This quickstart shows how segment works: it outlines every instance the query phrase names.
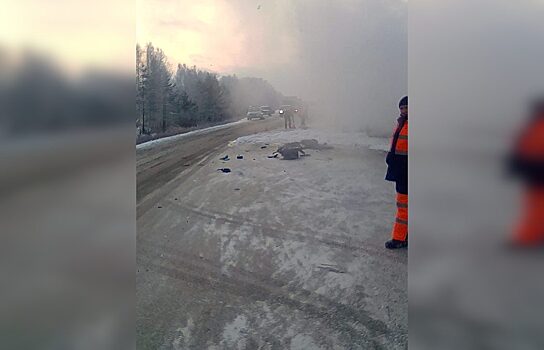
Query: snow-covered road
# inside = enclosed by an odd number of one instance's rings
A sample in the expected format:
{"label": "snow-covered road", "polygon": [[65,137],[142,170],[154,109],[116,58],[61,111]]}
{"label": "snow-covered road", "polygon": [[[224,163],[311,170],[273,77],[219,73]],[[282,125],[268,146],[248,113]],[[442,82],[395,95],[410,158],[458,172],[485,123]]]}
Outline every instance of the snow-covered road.
{"label": "snow-covered road", "polygon": [[389,140],[386,138],[372,137],[368,136],[362,132],[342,132],[330,130],[316,129],[299,129],[285,130],[275,130],[241,137],[234,141],[239,145],[248,144],[263,144],[267,143],[277,145],[289,142],[297,142],[306,139],[315,139],[322,143],[339,146],[346,146],[354,148],[366,148],[376,150],[387,151],[389,148]]}
{"label": "snow-covered road", "polygon": [[[186,349],[405,349],[407,342],[407,251],[386,251],[382,243],[388,239],[395,208],[393,187],[382,179],[385,172],[384,153],[370,148],[386,149],[388,140],[367,138],[361,135],[308,130],[284,131],[280,130],[238,138],[212,157],[196,165],[191,175],[174,179],[171,192],[138,219],[138,264],[137,285],[139,310],[138,325],[139,342],[143,347]],[[307,150],[310,156],[291,161],[268,157],[280,143],[312,138],[335,147],[327,150]],[[217,168],[230,167],[231,173],[217,172]],[[220,161],[220,157],[229,154],[229,161]]]}

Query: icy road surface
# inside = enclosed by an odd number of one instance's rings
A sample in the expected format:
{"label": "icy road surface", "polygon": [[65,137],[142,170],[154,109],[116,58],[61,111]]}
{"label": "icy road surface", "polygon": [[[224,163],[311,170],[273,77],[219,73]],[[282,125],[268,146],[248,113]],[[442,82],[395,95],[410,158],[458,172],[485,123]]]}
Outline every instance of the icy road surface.
{"label": "icy road surface", "polygon": [[[393,185],[383,180],[385,171],[384,152],[372,149],[386,147],[386,140],[332,134],[309,130],[282,131],[276,130],[232,140],[216,153],[191,166],[191,171],[183,173],[168,184],[169,191],[138,218],[137,273],[138,316],[137,321],[138,349],[405,349],[407,345],[407,251],[386,251],[382,245],[388,239],[395,212]],[[330,150],[308,150],[310,156],[291,161],[268,157],[275,149],[275,143],[312,138],[335,146]],[[223,174],[216,169],[229,167],[233,172]],[[230,161],[218,160],[228,154]]]}

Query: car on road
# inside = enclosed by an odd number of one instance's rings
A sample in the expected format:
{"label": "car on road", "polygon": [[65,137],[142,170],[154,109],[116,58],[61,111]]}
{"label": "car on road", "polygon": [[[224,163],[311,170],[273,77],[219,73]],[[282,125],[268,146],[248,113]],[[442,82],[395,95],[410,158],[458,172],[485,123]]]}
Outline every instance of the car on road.
{"label": "car on road", "polygon": [[283,116],[284,113],[289,110],[293,108],[292,107],[291,105],[282,105],[281,107],[280,105],[279,114],[281,116]]}
{"label": "car on road", "polygon": [[271,116],[273,113],[272,109],[268,106],[262,106],[261,105],[260,110],[262,114],[267,116]]}
{"label": "car on road", "polygon": [[264,114],[258,109],[254,109],[250,108],[246,115],[247,119],[247,120],[258,119],[265,119]]}

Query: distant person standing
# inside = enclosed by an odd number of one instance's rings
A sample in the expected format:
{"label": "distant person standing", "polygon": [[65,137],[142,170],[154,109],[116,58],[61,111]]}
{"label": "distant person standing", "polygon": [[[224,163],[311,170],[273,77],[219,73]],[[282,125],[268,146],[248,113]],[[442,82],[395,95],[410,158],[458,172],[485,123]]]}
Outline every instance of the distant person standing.
{"label": "distant person standing", "polygon": [[293,112],[293,108],[290,106],[283,109],[283,113],[285,125],[285,129],[289,129],[293,128],[293,117],[294,119]]}
{"label": "distant person standing", "polygon": [[524,205],[522,209],[523,213],[518,225],[513,236],[513,244],[519,246],[544,246],[544,97],[535,101],[531,109],[528,123],[521,132],[517,141],[512,155],[510,159],[510,165],[512,172],[523,180],[525,187]]}
{"label": "distant person standing", "polygon": [[291,129],[295,129],[295,114],[299,115],[298,114],[298,109],[296,109],[293,107],[292,106],[289,122],[289,128]]}
{"label": "distant person standing", "polygon": [[392,138],[390,150],[387,155],[386,160],[388,167],[385,179],[396,183],[396,201],[397,209],[395,222],[392,231],[392,239],[385,243],[386,249],[396,249],[408,247],[408,97],[404,96],[399,103],[400,117],[397,119],[398,123]]}
{"label": "distant person standing", "polygon": [[307,108],[303,107],[301,107],[301,108],[299,111],[300,120],[301,120],[300,126],[302,129],[306,129],[307,127],[307,120],[308,116],[307,112]]}

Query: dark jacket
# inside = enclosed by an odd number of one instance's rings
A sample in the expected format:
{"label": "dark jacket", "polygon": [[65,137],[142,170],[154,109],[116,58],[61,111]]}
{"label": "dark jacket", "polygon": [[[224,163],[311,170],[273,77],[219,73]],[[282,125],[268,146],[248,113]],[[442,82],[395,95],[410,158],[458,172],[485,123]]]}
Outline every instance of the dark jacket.
{"label": "dark jacket", "polygon": [[535,118],[530,122],[522,132],[517,140],[515,149],[509,158],[509,167],[512,174],[517,176],[522,179],[528,184],[541,186],[544,185],[544,118]]}
{"label": "dark jacket", "polygon": [[391,148],[387,155],[386,160],[388,166],[385,179],[388,181],[392,181],[396,183],[396,191],[403,194],[408,194],[408,155],[403,155],[395,154],[395,150],[399,135],[407,119],[404,117],[398,117],[398,124],[392,139]]}

